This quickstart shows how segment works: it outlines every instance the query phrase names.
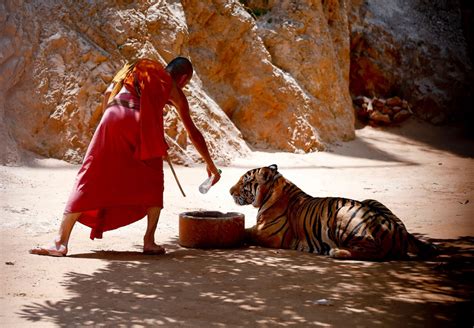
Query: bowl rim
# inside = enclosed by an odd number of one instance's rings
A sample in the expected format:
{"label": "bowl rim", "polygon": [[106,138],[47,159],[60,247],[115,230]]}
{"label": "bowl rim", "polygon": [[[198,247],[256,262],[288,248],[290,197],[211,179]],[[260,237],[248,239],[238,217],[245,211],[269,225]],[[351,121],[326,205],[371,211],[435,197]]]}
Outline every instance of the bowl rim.
{"label": "bowl rim", "polygon": [[240,219],[244,219],[244,216],[245,217],[243,213],[235,212],[228,212],[224,213],[219,211],[204,210],[206,211],[191,211],[183,212],[179,214],[179,217],[185,219],[204,219],[221,220]]}

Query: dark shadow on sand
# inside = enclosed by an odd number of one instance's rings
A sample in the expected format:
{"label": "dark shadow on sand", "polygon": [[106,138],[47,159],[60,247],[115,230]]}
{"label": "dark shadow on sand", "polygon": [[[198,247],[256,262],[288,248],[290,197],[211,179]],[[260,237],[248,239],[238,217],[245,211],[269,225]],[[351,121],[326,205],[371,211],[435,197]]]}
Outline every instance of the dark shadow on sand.
{"label": "dark shadow on sand", "polygon": [[[422,121],[414,117],[398,126],[380,127],[377,129],[383,129],[384,131],[397,136],[401,136],[408,139],[407,144],[420,143],[427,146],[421,149],[425,151],[438,151],[447,152],[465,158],[474,158],[474,134],[468,133],[464,127],[459,124],[457,126],[453,125],[436,126]],[[355,128],[364,128],[358,121]]]}
{"label": "dark shadow on sand", "polygon": [[[106,267],[91,274],[81,274],[73,270],[66,275],[63,283],[71,296],[57,303],[46,300],[25,305],[18,315],[32,322],[52,322],[60,327],[79,326],[126,326],[209,327],[224,326],[247,327],[330,325],[382,327],[416,326],[423,327],[472,327],[474,237],[465,237],[455,240],[436,240],[444,254],[434,261],[416,261],[372,262],[338,261],[323,256],[293,251],[273,250],[253,247],[228,250],[204,250],[180,248],[177,244],[166,245],[169,251],[165,256],[149,256],[136,252],[101,251],[85,254],[75,254],[70,257],[83,258],[86,266],[88,259],[101,259],[108,262]],[[330,305],[318,305],[318,300],[327,299]]]}

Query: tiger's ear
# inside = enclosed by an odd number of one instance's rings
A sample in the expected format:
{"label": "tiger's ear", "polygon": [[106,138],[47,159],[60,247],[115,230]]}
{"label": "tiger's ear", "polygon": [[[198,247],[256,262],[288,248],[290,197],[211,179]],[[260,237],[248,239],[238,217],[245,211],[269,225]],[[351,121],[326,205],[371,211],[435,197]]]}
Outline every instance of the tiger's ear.
{"label": "tiger's ear", "polygon": [[273,164],[267,167],[269,168],[276,171],[277,169],[278,171],[278,166],[275,164]]}
{"label": "tiger's ear", "polygon": [[271,180],[272,177],[273,179],[274,174],[276,171],[276,165],[272,165],[268,167],[263,167],[260,169],[259,170],[256,175],[256,179],[258,183],[266,183]]}

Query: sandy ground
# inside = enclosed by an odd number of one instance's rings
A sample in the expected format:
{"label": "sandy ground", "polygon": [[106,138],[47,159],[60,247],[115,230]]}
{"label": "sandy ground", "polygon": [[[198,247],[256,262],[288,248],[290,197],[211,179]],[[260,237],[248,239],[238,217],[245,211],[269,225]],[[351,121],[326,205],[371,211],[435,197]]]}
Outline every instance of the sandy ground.
{"label": "sandy ground", "polygon": [[[255,152],[248,158],[235,160],[230,167],[223,167],[222,181],[206,195],[199,194],[198,186],[206,174],[203,166],[175,167],[188,197],[182,198],[169,170],[165,168],[165,208],[158,226],[157,239],[168,248],[165,256],[145,256],[140,253],[144,221],[104,234],[104,240],[90,241],[88,229],[79,224],[74,229],[68,258],[56,258],[28,255],[28,248],[49,243],[55,233],[78,166],[51,159],[32,159],[29,164],[19,167],[0,166],[0,224],[1,242],[0,321],[2,326],[131,326],[236,327],[310,326],[337,327],[428,327],[473,327],[474,184],[474,143],[462,138],[455,129],[428,127],[412,120],[401,128],[379,129],[368,127],[357,130],[357,138],[353,141],[332,146],[330,151],[303,155]],[[246,227],[255,223],[256,208],[236,206],[227,191],[247,169],[277,163],[281,174],[314,196],[342,196],[357,199],[375,198],[385,204],[405,222],[408,230],[436,243],[444,254],[432,261],[400,261],[379,263],[335,260],[314,254],[251,247],[228,250],[204,250],[181,248],[178,243],[178,213],[200,209],[243,212],[246,216]]]}

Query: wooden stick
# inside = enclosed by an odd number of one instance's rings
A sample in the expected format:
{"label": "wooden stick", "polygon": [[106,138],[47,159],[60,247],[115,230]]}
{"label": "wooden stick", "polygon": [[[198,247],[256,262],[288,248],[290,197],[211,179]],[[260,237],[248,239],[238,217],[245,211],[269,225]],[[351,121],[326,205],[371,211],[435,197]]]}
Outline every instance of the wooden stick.
{"label": "wooden stick", "polygon": [[181,192],[184,198],[186,196],[183,190],[176,174],[173,167],[171,162],[168,156],[166,156],[166,159],[172,172],[174,177]]}

